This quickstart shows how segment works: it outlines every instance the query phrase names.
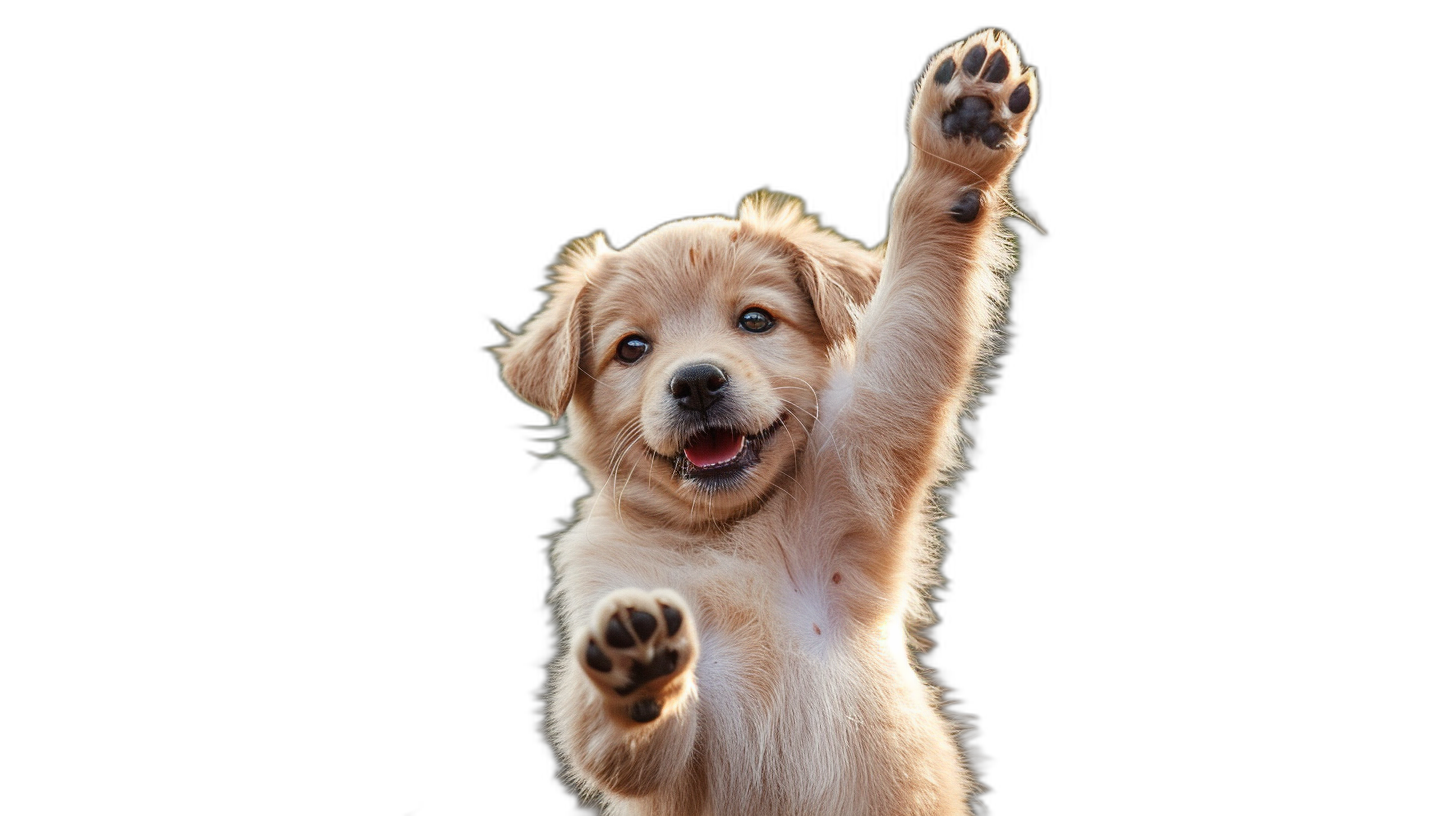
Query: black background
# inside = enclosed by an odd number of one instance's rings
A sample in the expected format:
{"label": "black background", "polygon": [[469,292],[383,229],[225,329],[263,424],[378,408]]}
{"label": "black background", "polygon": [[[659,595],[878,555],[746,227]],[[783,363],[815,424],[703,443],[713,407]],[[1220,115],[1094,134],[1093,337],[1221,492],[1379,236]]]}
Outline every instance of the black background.
{"label": "black background", "polygon": [[1191,504],[1187,379],[1198,364],[1183,327],[1197,308],[1179,268],[1202,263],[1213,247],[1180,239],[1168,216],[1182,155],[1153,128],[1162,86],[1142,73],[1152,56],[1133,49],[1106,20],[1071,23],[1035,13],[957,13],[923,21],[764,22],[762,11],[733,7],[714,20],[555,20],[548,26],[489,19],[379,19],[310,28],[306,62],[265,128],[284,146],[290,180],[270,214],[278,232],[307,239],[290,261],[310,268],[279,294],[311,331],[286,351],[293,381],[276,397],[293,442],[271,501],[308,519],[290,524],[291,544],[264,547],[284,621],[259,639],[260,713],[278,753],[267,774],[316,782],[320,802],[385,813],[494,813],[503,795],[525,813],[572,813],[538,728],[544,666],[554,639],[546,618],[546,535],[560,528],[584,487],[570,464],[554,458],[545,416],[508,393],[486,348],[500,340],[493,322],[516,328],[538,308],[546,269],[564,242],[602,229],[617,247],[672,218],[732,213],[744,194],[765,187],[797,195],[828,225],[871,246],[885,238],[889,199],[907,161],[906,116],[912,85],[935,50],[982,27],[1005,28],[1039,72],[1042,101],[1012,187],[1041,230],[1015,223],[1022,259],[1010,312],[1010,346],[974,427],[973,469],[955,494],[935,665],[962,713],[974,715],[990,814],[1020,816],[1098,801],[1115,810],[1146,794],[1147,763],[1179,718],[1159,712],[1194,670],[1181,647],[1205,622],[1175,602],[1205,559],[1175,535],[1220,523]]}

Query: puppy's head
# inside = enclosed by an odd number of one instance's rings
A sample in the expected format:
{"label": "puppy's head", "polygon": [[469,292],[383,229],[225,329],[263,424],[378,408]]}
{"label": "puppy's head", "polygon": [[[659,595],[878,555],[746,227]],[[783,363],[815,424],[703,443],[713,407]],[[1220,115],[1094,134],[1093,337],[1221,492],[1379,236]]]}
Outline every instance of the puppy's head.
{"label": "puppy's head", "polygon": [[565,449],[584,467],[594,487],[610,496],[615,505],[659,518],[697,524],[735,517],[756,508],[776,488],[787,482],[818,415],[818,392],[827,382],[831,348],[853,338],[856,314],[872,293],[879,267],[878,255],[819,228],[797,199],[761,192],[743,200],[738,219],[700,218],[666,224],[616,252],[600,234],[569,244],[555,270],[546,306],[498,351],[505,380],[521,397],[556,417],[567,413],[570,431]]}

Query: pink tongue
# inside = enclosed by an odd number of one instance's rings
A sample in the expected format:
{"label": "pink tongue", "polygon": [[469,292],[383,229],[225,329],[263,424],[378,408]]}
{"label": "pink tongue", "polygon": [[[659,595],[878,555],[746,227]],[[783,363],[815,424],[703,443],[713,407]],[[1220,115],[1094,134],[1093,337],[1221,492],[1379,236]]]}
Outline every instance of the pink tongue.
{"label": "pink tongue", "polygon": [[714,430],[693,439],[684,450],[685,455],[691,464],[697,467],[710,467],[728,462],[735,458],[742,448],[744,440],[742,435],[720,430]]}

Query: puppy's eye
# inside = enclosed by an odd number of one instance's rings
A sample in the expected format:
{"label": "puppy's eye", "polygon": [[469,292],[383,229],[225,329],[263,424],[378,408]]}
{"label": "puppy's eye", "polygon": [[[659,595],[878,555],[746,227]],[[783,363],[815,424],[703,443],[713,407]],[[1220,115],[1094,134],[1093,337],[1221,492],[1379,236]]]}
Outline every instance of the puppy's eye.
{"label": "puppy's eye", "polygon": [[767,331],[775,325],[771,316],[764,310],[757,308],[749,308],[738,318],[738,326],[747,331],[755,333],[762,333]]}
{"label": "puppy's eye", "polygon": [[628,364],[635,363],[648,353],[651,347],[647,340],[638,335],[631,335],[620,341],[617,347],[616,356],[617,360]]}

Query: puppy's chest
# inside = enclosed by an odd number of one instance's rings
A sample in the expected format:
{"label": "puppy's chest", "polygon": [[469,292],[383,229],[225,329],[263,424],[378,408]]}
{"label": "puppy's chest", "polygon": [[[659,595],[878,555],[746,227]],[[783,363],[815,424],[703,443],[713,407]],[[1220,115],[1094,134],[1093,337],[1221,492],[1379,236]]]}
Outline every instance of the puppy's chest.
{"label": "puppy's chest", "polygon": [[836,591],[840,588],[826,577],[828,566],[800,556],[793,561],[777,556],[783,549],[776,547],[750,555],[716,553],[680,572],[674,579],[695,604],[700,628],[729,642],[775,642],[781,650],[823,655],[838,637],[845,635],[844,598]]}
{"label": "puppy's chest", "polygon": [[805,566],[793,574],[782,564],[724,562],[688,578],[688,596],[696,608],[701,650],[697,672],[703,699],[726,700],[725,708],[764,712],[786,707],[806,712],[842,695],[842,689],[860,687],[877,669],[875,659],[866,660],[865,644],[874,637],[849,616],[838,585]]}

